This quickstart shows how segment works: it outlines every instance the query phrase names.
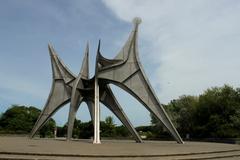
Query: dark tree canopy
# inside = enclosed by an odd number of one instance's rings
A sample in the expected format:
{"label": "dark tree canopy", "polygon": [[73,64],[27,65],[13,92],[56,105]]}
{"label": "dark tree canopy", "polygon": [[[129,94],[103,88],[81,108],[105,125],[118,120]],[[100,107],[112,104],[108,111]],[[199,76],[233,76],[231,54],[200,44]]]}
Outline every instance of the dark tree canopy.
{"label": "dark tree canopy", "polygon": [[199,96],[199,100],[198,105],[195,116],[196,129],[196,133],[198,133],[198,136],[204,137],[208,137],[219,138],[217,137],[225,138],[234,137],[232,138],[240,137],[240,125],[239,121],[240,115],[239,116],[240,108],[240,88],[235,89],[227,85],[221,87],[216,87],[206,90],[203,94]]}
{"label": "dark tree canopy", "polygon": [[[194,138],[240,138],[240,90],[239,88],[235,89],[233,87],[226,85],[222,87],[215,87],[208,89],[202,94],[199,96],[181,96],[177,99],[173,100],[168,104],[164,106],[177,129],[184,139],[187,135]],[[152,123],[157,129],[157,135],[164,134],[162,126],[156,118],[151,114],[152,119]]]}
{"label": "dark tree canopy", "polygon": [[[5,113],[4,112],[0,118],[0,133],[13,134],[28,134],[32,130],[33,126],[37,120],[38,117],[41,111],[38,109],[32,106],[28,107],[24,106],[12,105]],[[44,136],[42,137],[49,136],[53,136],[53,133],[55,126],[56,125],[54,120],[53,119],[49,119],[51,120],[40,130],[40,136]]]}
{"label": "dark tree canopy", "polygon": [[[100,128],[101,136],[104,137],[125,137],[130,137],[130,134],[126,127],[122,125],[120,126],[116,126],[114,123],[113,117],[109,116],[107,117],[106,117],[105,121],[101,121]],[[75,119],[73,133],[73,138],[86,139],[93,137],[93,125],[92,121],[86,122],[82,122],[79,120]],[[62,127],[58,127],[57,136],[60,137],[66,137],[67,127],[67,123]]]}

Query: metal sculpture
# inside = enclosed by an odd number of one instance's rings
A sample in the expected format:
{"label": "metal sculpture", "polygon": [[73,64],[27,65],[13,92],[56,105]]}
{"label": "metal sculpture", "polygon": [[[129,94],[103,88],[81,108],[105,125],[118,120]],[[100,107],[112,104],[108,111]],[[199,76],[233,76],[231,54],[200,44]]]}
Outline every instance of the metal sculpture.
{"label": "metal sculpture", "polygon": [[140,102],[154,115],[155,115],[172,135],[178,143],[184,143],[158,99],[153,90],[144,72],[138,57],[137,39],[138,27],[141,22],[140,18],[133,19],[134,27],[127,41],[121,50],[115,58],[110,60],[103,57],[100,52],[100,41],[99,41],[96,61],[95,76],[90,79],[89,76],[89,68],[88,63],[89,47],[87,43],[85,54],[80,72],[78,76],[76,76],[72,73],[70,71],[59,58],[51,45],[49,45],[49,51],[52,65],[53,79],[52,88],[46,104],[35,125],[31,133],[32,138],[36,133],[50,118],[56,111],[66,104],[70,102],[70,107],[68,119],[68,124],[67,139],[70,140],[72,136],[72,132],[77,110],[82,102],[86,102],[94,125],[94,138],[93,143],[98,144],[100,143],[100,118],[99,101],[111,110],[127,128],[133,136],[136,142],[142,142],[142,140],[128,119],[122,108],[113,94],[109,85],[111,83],[120,87],[137,99]]}

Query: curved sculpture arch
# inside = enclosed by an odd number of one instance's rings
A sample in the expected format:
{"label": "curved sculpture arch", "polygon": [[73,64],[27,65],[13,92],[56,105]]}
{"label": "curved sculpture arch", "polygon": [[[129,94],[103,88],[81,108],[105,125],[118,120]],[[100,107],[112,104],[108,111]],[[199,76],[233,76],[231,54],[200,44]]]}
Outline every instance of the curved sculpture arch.
{"label": "curved sculpture arch", "polygon": [[89,64],[88,60],[89,50],[89,46],[86,47],[85,54],[80,72],[76,77],[59,58],[51,45],[49,45],[49,51],[52,65],[53,79],[52,88],[48,100],[31,133],[32,138],[36,133],[50,118],[53,114],[65,104],[70,102],[70,107],[68,119],[68,128],[67,139],[70,140],[72,136],[73,125],[77,110],[83,101],[87,103],[90,114],[94,124],[94,139],[93,143],[100,143],[100,134],[99,129],[100,125],[99,114],[99,102],[103,103],[109,110],[113,112],[132,134],[136,142],[142,142],[142,140],[130,122],[111,90],[109,83],[112,83],[118,86],[133,96],[148,110],[160,120],[160,121],[172,135],[178,143],[184,143],[158,99],[146,76],[138,56],[137,37],[138,31],[138,27],[141,22],[140,18],[135,18],[133,22],[134,23],[134,27],[127,41],[121,50],[114,59],[108,59],[102,56],[100,52],[100,40],[99,42],[96,60],[95,75],[91,80],[89,77]]}

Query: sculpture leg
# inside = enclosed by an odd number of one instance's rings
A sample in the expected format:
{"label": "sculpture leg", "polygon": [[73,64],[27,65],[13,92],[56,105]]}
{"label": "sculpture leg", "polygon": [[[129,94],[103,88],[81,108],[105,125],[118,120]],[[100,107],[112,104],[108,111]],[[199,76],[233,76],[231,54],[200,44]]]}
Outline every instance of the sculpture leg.
{"label": "sculpture leg", "polygon": [[118,102],[115,97],[111,90],[111,89],[107,84],[104,90],[105,92],[101,95],[103,95],[101,98],[101,102],[111,110],[118,118],[123,124],[130,132],[134,138],[136,142],[140,143],[143,142],[141,138],[137,132],[134,127],[129,120],[123,110]]}
{"label": "sculpture leg", "polygon": [[64,82],[60,80],[53,82],[52,89],[44,108],[33,128],[30,135],[31,139],[36,133],[51,117],[55,112],[63,106],[70,101],[70,97],[68,93],[69,92],[66,86],[64,86]]}
{"label": "sculpture leg", "polygon": [[70,97],[71,90],[70,86],[67,85],[67,82],[71,81],[75,78],[74,77],[70,72],[69,73],[65,66],[60,60],[52,47],[52,46],[49,45],[49,51],[51,59],[52,68],[53,74],[53,79],[51,91],[48,97],[48,99],[41,114],[40,115],[32,130],[30,137],[33,137],[36,133],[50,118],[54,113],[64,105],[70,101]]}
{"label": "sculpture leg", "polygon": [[[68,123],[67,139],[67,140],[71,140],[72,136],[73,129],[77,111],[81,103],[83,98],[82,97],[80,93],[76,90],[76,87],[73,87],[70,106],[69,112]],[[74,86],[76,86],[75,84]]]}
{"label": "sculpture leg", "polygon": [[176,140],[179,143],[183,143],[183,142],[175,127],[174,126],[171,121],[162,105],[160,103],[158,99],[148,81],[145,77],[143,73],[140,68],[134,75],[133,75],[123,82],[124,85],[119,85],[131,94],[136,98],[152,113],[157,117],[172,135]]}
{"label": "sculpture leg", "polygon": [[92,100],[93,101],[88,101],[86,102],[88,107],[89,112],[91,117],[92,122],[94,123],[94,101]]}
{"label": "sculpture leg", "polygon": [[102,143],[100,141],[100,113],[99,98],[99,87],[98,80],[99,79],[95,78],[95,88],[94,103],[94,138],[93,142],[94,144],[98,144]]}
{"label": "sculpture leg", "polygon": [[77,109],[73,108],[75,107],[70,107],[69,115],[68,120],[68,125],[67,136],[67,140],[71,140],[73,131],[74,123],[76,116]]}

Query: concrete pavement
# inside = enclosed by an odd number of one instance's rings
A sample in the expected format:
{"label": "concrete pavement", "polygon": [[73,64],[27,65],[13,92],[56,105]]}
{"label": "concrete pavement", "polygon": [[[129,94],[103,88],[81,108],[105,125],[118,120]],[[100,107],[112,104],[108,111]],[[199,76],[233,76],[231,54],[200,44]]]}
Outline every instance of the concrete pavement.
{"label": "concrete pavement", "polygon": [[0,159],[8,158],[19,159],[62,159],[99,159],[97,160],[106,159],[115,159],[113,160],[124,159],[128,160],[131,159],[146,159],[150,160],[161,159],[177,159],[181,160],[186,159],[204,159],[208,158],[213,159],[219,159],[219,157],[223,159],[240,159],[240,145],[216,143],[194,142],[187,142],[184,144],[179,144],[175,142],[171,141],[147,141],[144,143],[135,143],[135,141],[123,140],[102,140],[102,144],[92,144],[92,140],[82,140],[66,141],[62,139],[39,139],[41,138],[30,139],[26,137],[0,137]]}

